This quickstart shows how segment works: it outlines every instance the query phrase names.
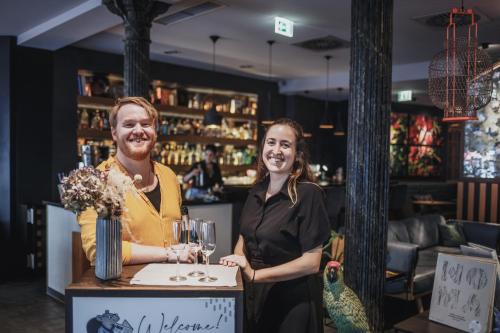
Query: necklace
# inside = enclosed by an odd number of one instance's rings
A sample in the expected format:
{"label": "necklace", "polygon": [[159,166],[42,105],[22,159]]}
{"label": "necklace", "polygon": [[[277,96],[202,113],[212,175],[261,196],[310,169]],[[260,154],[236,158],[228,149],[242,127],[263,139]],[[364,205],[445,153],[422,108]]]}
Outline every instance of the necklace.
{"label": "necklace", "polygon": [[[143,180],[142,175],[138,174],[132,175],[128,170],[119,160],[116,156],[115,160],[121,170],[126,172],[128,176],[132,179],[132,180],[135,186],[136,182],[140,182],[142,186],[143,183],[144,184]],[[150,192],[148,191],[147,191],[151,186],[155,184],[155,179],[153,179],[153,184],[149,184],[151,183],[151,175],[152,173],[154,177],[154,168],[150,161],[150,169],[148,170],[147,181],[147,185],[140,188],[139,189],[136,185],[135,188],[140,192]]]}

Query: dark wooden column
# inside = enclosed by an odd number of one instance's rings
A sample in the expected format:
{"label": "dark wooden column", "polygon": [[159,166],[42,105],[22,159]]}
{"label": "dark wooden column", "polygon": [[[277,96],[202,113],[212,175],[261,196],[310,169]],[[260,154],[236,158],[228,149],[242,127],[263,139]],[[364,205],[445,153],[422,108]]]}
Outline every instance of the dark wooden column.
{"label": "dark wooden column", "polygon": [[163,2],[151,0],[105,0],[104,3],[111,12],[119,16],[123,19],[125,31],[124,48],[124,92],[126,96],[139,96],[148,97],[149,90],[150,58],[150,29],[154,18],[167,11],[170,5]]}
{"label": "dark wooden column", "polygon": [[372,330],[376,332],[383,332],[383,304],[385,272],[388,204],[389,138],[390,97],[391,87],[393,0],[352,0],[351,11],[351,51],[348,136],[347,173],[345,275],[346,282],[358,295],[365,306]]}

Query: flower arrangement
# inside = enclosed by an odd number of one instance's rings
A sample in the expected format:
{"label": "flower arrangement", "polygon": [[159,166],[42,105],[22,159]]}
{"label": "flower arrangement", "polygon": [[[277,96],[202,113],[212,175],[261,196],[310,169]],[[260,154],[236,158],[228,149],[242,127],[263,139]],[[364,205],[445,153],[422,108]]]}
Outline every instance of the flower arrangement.
{"label": "flower arrangement", "polygon": [[124,199],[126,192],[134,190],[134,182],[128,177],[114,168],[110,168],[109,170],[101,171],[92,167],[84,167],[84,168],[73,170],[67,177],[63,177],[61,184],[61,200],[65,208],[79,214],[88,208],[94,208],[100,218],[113,219],[117,219],[121,217],[124,209]]}

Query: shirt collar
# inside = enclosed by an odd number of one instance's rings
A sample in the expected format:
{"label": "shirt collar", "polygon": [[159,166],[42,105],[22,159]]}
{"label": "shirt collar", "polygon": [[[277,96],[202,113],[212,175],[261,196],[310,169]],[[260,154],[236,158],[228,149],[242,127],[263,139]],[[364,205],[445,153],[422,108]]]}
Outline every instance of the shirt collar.
{"label": "shirt collar", "polygon": [[[263,202],[265,202],[266,194],[268,188],[269,182],[269,176],[266,176],[263,180],[259,182],[252,188],[251,193],[253,195],[257,197]],[[288,190],[288,186],[289,176],[278,193],[285,196],[285,197],[289,198]]]}

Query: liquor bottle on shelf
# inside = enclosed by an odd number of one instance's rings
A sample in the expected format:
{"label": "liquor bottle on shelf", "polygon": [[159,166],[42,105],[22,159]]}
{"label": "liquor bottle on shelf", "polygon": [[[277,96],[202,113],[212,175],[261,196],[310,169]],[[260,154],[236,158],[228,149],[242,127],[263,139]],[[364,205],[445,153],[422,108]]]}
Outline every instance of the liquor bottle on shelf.
{"label": "liquor bottle on shelf", "polygon": [[99,112],[99,110],[95,110],[91,121],[91,125],[90,127],[91,129],[95,129],[102,130],[101,124],[102,126],[101,118]]}
{"label": "liquor bottle on shelf", "polygon": [[86,109],[82,109],[79,115],[79,128],[81,129],[85,129],[89,127],[89,115]]}
{"label": "liquor bottle on shelf", "polygon": [[102,111],[101,116],[101,117],[103,120],[103,124],[102,129],[104,130],[108,130],[110,129],[110,125],[108,115],[106,111]]}

